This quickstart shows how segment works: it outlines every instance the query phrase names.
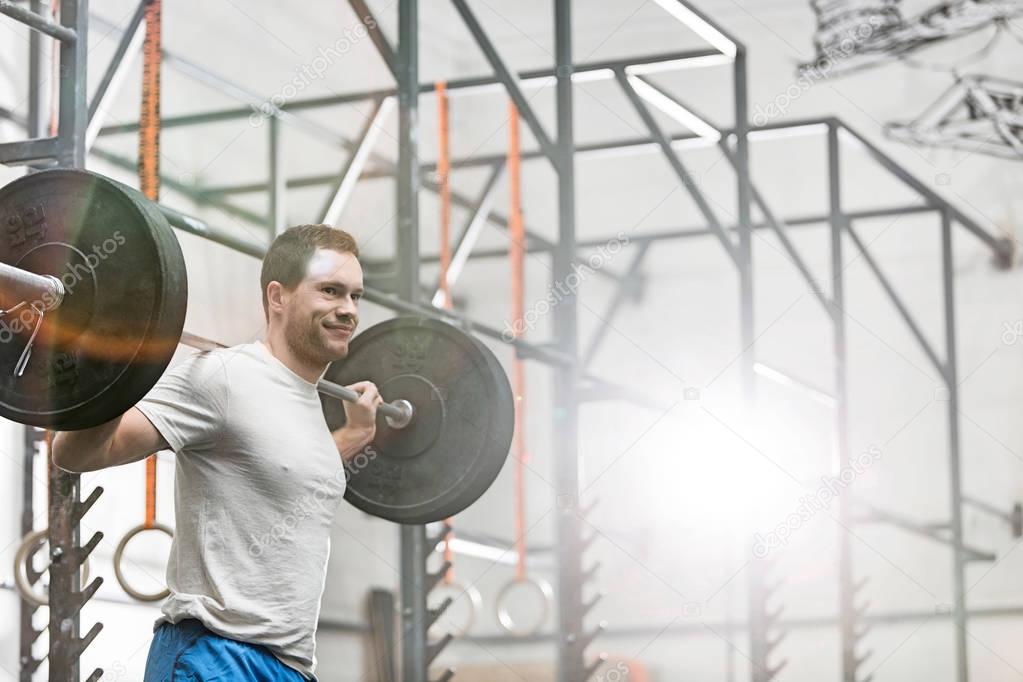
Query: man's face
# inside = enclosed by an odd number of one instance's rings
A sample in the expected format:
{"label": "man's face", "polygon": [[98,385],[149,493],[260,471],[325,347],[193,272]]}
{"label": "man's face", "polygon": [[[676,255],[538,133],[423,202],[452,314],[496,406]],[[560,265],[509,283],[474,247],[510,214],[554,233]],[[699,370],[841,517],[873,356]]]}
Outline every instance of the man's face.
{"label": "man's face", "polygon": [[347,356],[349,343],[358,322],[358,303],[363,293],[363,272],[358,259],[352,254],[318,248],[311,259],[304,279],[299,283],[294,292],[284,292],[288,302],[284,310],[284,334],[294,352],[313,362],[325,364]]}

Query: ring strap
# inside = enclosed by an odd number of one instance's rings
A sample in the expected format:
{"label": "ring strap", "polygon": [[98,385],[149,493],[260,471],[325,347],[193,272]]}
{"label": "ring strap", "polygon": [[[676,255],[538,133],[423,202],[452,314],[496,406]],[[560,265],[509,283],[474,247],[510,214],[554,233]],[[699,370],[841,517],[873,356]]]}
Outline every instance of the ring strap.
{"label": "ring strap", "polygon": [[[514,102],[509,101],[509,138],[508,163],[510,203],[509,228],[510,235],[509,256],[511,275],[511,294],[512,328],[517,338],[523,334],[524,304],[524,283],[525,231],[522,214],[521,175],[521,156],[519,114]],[[525,370],[523,360],[517,356],[513,359],[512,374],[512,385],[515,397],[514,428],[513,444],[515,455],[515,544],[517,553],[516,579],[520,581],[526,579],[525,506],[525,466],[528,459],[525,436]]]}
{"label": "ring strap", "polygon": [[[151,201],[158,201],[160,190],[159,162],[160,118],[161,85],[160,81],[161,61],[161,36],[162,0],[151,0],[145,11],[145,35],[143,49],[143,75],[138,146],[138,170],[140,191]],[[155,525],[157,464],[155,453],[146,459],[145,509],[145,528],[151,528]]]}
{"label": "ring strap", "polygon": [[131,529],[123,536],[114,553],[113,564],[116,579],[126,593],[138,601],[148,602],[159,601],[169,596],[171,590],[167,588],[155,593],[145,593],[135,589],[128,583],[121,568],[126,548],[130,540],[135,536],[146,531],[159,531],[173,538],[174,534],[172,529],[165,525],[158,523],[154,523],[150,526],[141,524]]}

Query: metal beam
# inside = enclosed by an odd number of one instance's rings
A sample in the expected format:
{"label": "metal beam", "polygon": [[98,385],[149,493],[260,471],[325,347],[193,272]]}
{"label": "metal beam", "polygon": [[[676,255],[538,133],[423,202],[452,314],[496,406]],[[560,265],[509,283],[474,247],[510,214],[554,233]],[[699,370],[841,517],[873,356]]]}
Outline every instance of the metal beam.
{"label": "metal beam", "polygon": [[[855,518],[855,522],[859,524],[887,524],[909,533],[946,545],[956,548],[956,542],[954,538],[946,537],[936,530],[936,524],[930,524],[920,523],[904,516],[870,505],[860,504],[869,510],[866,515]],[[969,547],[963,546],[958,548],[970,559],[993,561],[998,557],[992,553]]]}
{"label": "metal beam", "polygon": [[[265,228],[266,224],[266,217],[245,208],[237,206],[216,197],[207,196],[200,187],[193,186],[182,182],[175,177],[161,172],[160,177],[161,185],[180,193],[199,203],[221,210],[225,213]],[[127,171],[137,170],[137,165],[134,160],[107,151],[99,148],[93,148],[90,155]]]}
{"label": "metal beam", "polygon": [[[833,475],[838,476],[850,458],[849,432],[848,352],[846,318],[840,313],[846,306],[845,287],[845,267],[843,235],[849,220],[842,210],[840,147],[837,128],[829,124],[827,140],[830,264],[832,287],[830,299],[838,314],[832,315],[835,399],[834,433],[831,469]],[[856,583],[853,564],[852,535],[850,531],[854,490],[848,487],[838,499],[839,524],[837,528],[838,616],[840,634],[842,682],[857,682],[859,661],[856,649],[860,637],[863,614],[856,606]]]}
{"label": "metal beam", "polygon": [[868,247],[861,240],[852,226],[848,224],[846,231],[859,250],[865,262],[873,273],[892,302],[927,356],[943,378],[947,375],[947,368],[945,364],[939,357],[915,320],[908,308],[903,302],[869,251]]}
{"label": "metal beam", "polygon": [[157,206],[168,221],[171,226],[190,234],[201,237],[210,241],[227,247],[237,252],[262,259],[266,255],[267,245],[240,238],[213,227],[201,220],[161,204]]}
{"label": "metal beam", "polygon": [[84,168],[86,161],[85,134],[88,120],[87,107],[87,68],[88,46],[86,37],[88,26],[88,0],[61,0],[61,23],[66,27],[74,26],[73,30],[82,39],[74,41],[64,41],[60,44],[58,131],[59,146],[57,162],[63,167]]}
{"label": "metal beam", "polygon": [[149,0],[139,0],[137,8],[124,32],[121,36],[118,45],[89,105],[86,139],[86,148],[91,149],[106,117],[106,110],[109,103],[117,94],[135,58],[141,51],[145,36],[144,17]]}
{"label": "metal beam", "polygon": [[349,0],[349,3],[369,35],[390,73],[397,79],[396,58],[392,47],[383,32],[380,22],[376,20],[365,0]]}
{"label": "metal beam", "polygon": [[897,163],[868,140],[863,135],[840,120],[833,118],[832,123],[837,126],[852,140],[860,145],[879,163],[890,172],[911,187],[927,201],[937,206],[946,206],[951,217],[993,250],[997,257],[1011,261],[1013,246],[1012,239],[995,237],[973,220]]}
{"label": "metal beam", "polygon": [[22,165],[44,160],[56,158],[58,153],[58,138],[48,137],[46,138],[37,138],[4,143],[0,143],[0,164],[9,165]]}
{"label": "metal beam", "polygon": [[[80,637],[80,610],[103,581],[97,577],[84,592],[80,583],[80,565],[85,557],[80,544],[80,520],[90,503],[79,503],[80,477],[54,466],[49,470],[48,539],[51,558],[49,569],[49,676],[55,680],[79,680],[81,654],[103,626],[97,622],[84,637]],[[59,99],[57,161],[61,167],[83,169],[86,161],[85,138],[87,119],[88,0],[60,0],[60,23],[68,30],[73,32],[77,39],[61,41],[59,53]],[[89,679],[97,679],[94,672]]]}
{"label": "metal beam", "polygon": [[955,628],[957,682],[967,682],[969,675],[968,657],[966,585],[965,572],[967,560],[976,559],[974,551],[964,545],[961,446],[960,440],[959,387],[957,352],[957,337],[955,307],[955,276],[952,221],[954,216],[952,209],[946,208],[941,217],[942,271],[942,291],[944,302],[946,361],[944,376],[948,392],[947,413],[949,453],[949,485],[951,513],[951,532],[953,548],[952,566],[953,578],[953,620]]}
{"label": "metal beam", "polygon": [[600,317],[602,323],[594,333],[582,356],[581,365],[584,368],[588,367],[599,349],[600,345],[606,337],[610,328],[610,322],[626,299],[634,294],[634,289],[640,276],[639,271],[652,242],[644,242],[639,244],[631,262],[622,276],[611,300]]}
{"label": "metal beam", "polygon": [[624,71],[618,71],[616,75],[620,86],[646,126],[682,185],[690,195],[699,210],[721,243],[733,263],[739,265],[739,256],[736,246],[728,237],[707,201],[658,124],[634,88]]}
{"label": "metal beam", "polygon": [[[38,451],[37,445],[44,433],[31,426],[25,425],[21,427],[24,432],[22,466],[22,494],[21,501],[22,511],[20,523],[21,537],[26,537],[34,531],[35,512],[34,507],[34,465]],[[33,615],[39,608],[19,598],[20,613],[19,626],[19,682],[32,682],[33,672],[42,661],[35,658],[33,652],[33,644],[40,633],[33,625]]]}
{"label": "metal beam", "polygon": [[[830,318],[837,313],[831,302],[821,290],[822,283],[816,280],[802,256],[791,241],[788,235],[788,227],[783,220],[777,217],[757,188],[755,184],[750,183],[749,190],[751,196],[763,215],[767,224],[773,231],[792,262],[803,277],[805,282],[826,313]],[[736,158],[723,140],[720,146],[725,157],[734,168],[738,168]]]}
{"label": "metal beam", "polygon": [[[579,394],[579,368],[569,364],[554,373],[553,420],[554,483],[557,497],[555,525],[556,540],[557,658],[557,682],[574,682],[587,679],[590,675],[585,660],[585,649],[590,638],[584,623],[583,589],[588,576],[582,565],[583,559],[580,510]],[[557,143],[550,158],[558,177],[558,241],[552,253],[552,283],[562,283],[570,276],[577,253],[576,238],[576,209],[572,34],[572,0],[554,0],[554,40],[555,50]],[[576,291],[570,291],[553,311],[553,329],[558,351],[574,359],[578,357],[578,305]]]}
{"label": "metal beam", "polygon": [[22,7],[11,0],[0,0],[0,13],[18,21],[35,30],[66,43],[74,43],[77,38],[76,31],[63,25],[55,23],[45,17],[30,10]]}
{"label": "metal beam", "polygon": [[559,158],[543,126],[525,95],[519,82],[517,74],[508,68],[465,0],[451,0],[499,80],[504,86],[522,118],[526,122],[544,154],[554,163]]}
{"label": "metal beam", "polygon": [[[43,35],[35,31],[30,31],[29,40],[28,83],[28,115],[27,122],[17,121],[12,111],[0,111],[0,115],[22,125],[26,128],[28,137],[35,138],[45,136],[47,127],[47,118],[49,110],[47,103],[48,94],[42,86],[44,78],[43,74],[47,71],[43,65],[48,65],[49,55],[48,45],[44,43]],[[40,14],[45,11],[46,5],[42,0],[30,0],[30,9],[33,13]]]}
{"label": "metal beam", "polygon": [[[396,268],[398,275],[398,298],[409,305],[419,301],[419,205],[420,174],[418,154],[418,96],[419,43],[418,0],[399,0],[398,25],[399,40],[395,74],[398,88],[399,122],[397,177]],[[426,564],[429,551],[425,527],[421,525],[401,525],[400,530],[400,588],[401,678],[403,682],[427,682],[430,659],[427,632],[429,624],[427,598],[428,574]]]}

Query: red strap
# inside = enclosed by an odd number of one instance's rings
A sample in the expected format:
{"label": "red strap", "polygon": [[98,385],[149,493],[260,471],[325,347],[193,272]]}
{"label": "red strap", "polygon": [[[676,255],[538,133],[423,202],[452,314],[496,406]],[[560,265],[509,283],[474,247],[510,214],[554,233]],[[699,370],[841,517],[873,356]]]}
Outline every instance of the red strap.
{"label": "red strap", "polygon": [[[146,29],[143,51],[144,58],[143,69],[142,97],[138,146],[138,168],[140,189],[149,200],[158,201],[160,188],[159,167],[160,107],[161,35],[162,0],[151,0],[145,12]],[[155,454],[146,459],[145,506],[145,528],[152,528],[155,522],[156,510],[157,463]]]}
{"label": "red strap", "polygon": [[[439,288],[443,297],[443,307],[450,310],[452,306],[450,288],[447,280],[451,261],[450,236],[451,203],[450,184],[450,164],[448,99],[445,81],[438,81],[435,86],[438,109],[438,154],[437,173],[440,186],[440,253]],[[451,567],[445,572],[444,583],[449,585],[454,581],[453,554],[450,543],[454,538],[454,517],[449,517],[444,521],[451,529],[445,536],[443,557],[445,562],[449,562]]]}
{"label": "red strap", "polygon": [[[511,306],[512,328],[517,339],[523,332],[524,308],[524,280],[525,232],[521,207],[521,153],[519,127],[519,114],[513,102],[509,102],[509,140],[508,165],[510,192],[510,203],[509,227],[510,237],[509,254],[511,277]],[[515,356],[512,368],[512,386],[516,400],[515,404],[514,447],[516,464],[515,471],[515,515],[517,560],[516,579],[521,581],[526,578],[525,505],[525,466],[529,458],[526,446],[525,429],[525,394],[526,390],[524,361]]]}
{"label": "red strap", "polygon": [[440,186],[440,289],[444,298],[444,308],[451,309],[451,296],[447,277],[451,261],[450,234],[451,208],[450,179],[450,162],[448,100],[446,84],[443,80],[436,83],[436,92],[438,107],[438,121],[439,153],[437,167],[437,173]]}

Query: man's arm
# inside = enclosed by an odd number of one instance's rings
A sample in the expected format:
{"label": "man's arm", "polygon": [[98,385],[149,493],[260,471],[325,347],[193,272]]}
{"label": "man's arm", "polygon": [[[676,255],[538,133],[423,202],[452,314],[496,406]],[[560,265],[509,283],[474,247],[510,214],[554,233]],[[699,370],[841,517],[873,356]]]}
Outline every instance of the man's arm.
{"label": "man's arm", "polygon": [[128,412],[104,424],[86,430],[59,432],[54,439],[52,449],[52,459],[54,464],[61,468],[74,473],[94,471],[140,460],[158,451],[169,447],[165,440],[149,420],[136,408],[131,408]]}
{"label": "man's arm", "polygon": [[177,452],[204,447],[215,441],[225,421],[230,397],[224,357],[217,351],[193,354],[170,369],[138,404],[116,419],[91,429],[59,433],[55,440],[52,460],[58,466],[72,472],[93,471],[140,460],[162,449],[172,449]]}

